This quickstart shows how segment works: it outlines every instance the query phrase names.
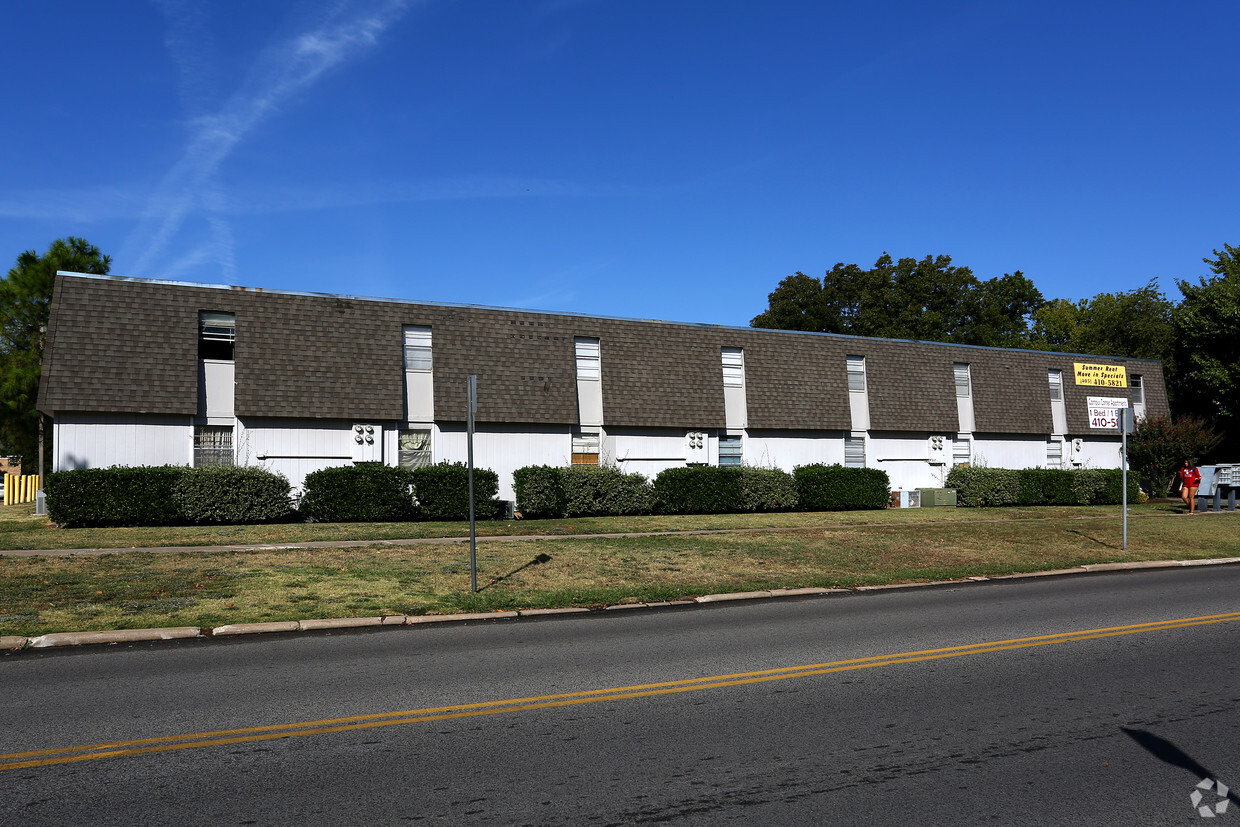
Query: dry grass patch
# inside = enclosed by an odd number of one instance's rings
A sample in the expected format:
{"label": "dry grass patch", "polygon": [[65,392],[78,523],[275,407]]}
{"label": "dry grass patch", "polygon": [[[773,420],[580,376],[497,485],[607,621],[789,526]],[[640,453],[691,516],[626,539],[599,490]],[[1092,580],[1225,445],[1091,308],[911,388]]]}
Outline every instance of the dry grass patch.
{"label": "dry grass patch", "polygon": [[1088,563],[1240,556],[1240,526],[1234,514],[1130,521],[1130,549],[1121,551],[1119,520],[1046,519],[981,523],[947,520],[937,523],[826,527],[807,530],[630,538],[573,538],[479,544],[478,594],[469,594],[468,548],[458,542],[417,546],[148,554],[140,551],[101,556],[0,558],[0,634],[32,635],[55,631],[195,625],[209,627],[228,623],[330,617],[394,615],[647,602],[711,593],[800,586],[848,586],[958,578],[1070,567]]}
{"label": "dry grass patch", "polygon": [[[434,538],[467,538],[469,524],[462,522],[348,523],[295,523],[249,526],[190,526],[90,528],[60,529],[33,514],[33,505],[0,506],[0,549],[146,548],[153,547],[245,545]],[[948,508],[902,509],[856,512],[799,512],[764,514],[680,515],[479,522],[479,537],[545,535],[556,536],[643,532],[755,529],[800,529],[808,527],[848,525],[899,525],[928,522],[967,522],[1112,517],[1119,513],[1116,506],[983,509]],[[1133,508],[1133,515],[1168,514],[1174,506],[1160,504]]]}

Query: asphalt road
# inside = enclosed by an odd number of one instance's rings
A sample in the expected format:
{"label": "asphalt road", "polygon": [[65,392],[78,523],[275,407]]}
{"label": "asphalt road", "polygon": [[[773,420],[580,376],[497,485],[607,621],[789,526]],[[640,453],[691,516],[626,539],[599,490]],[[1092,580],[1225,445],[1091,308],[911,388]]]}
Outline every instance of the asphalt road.
{"label": "asphalt road", "polygon": [[[1240,566],[1228,566],[1011,582],[526,621],[23,652],[0,658],[0,824],[377,824],[616,825],[627,824],[1187,824],[1204,822],[1189,797],[1203,776],[1240,787]],[[1210,823],[1240,822],[1240,798],[1219,799],[1213,786],[1198,806],[1228,805]]]}

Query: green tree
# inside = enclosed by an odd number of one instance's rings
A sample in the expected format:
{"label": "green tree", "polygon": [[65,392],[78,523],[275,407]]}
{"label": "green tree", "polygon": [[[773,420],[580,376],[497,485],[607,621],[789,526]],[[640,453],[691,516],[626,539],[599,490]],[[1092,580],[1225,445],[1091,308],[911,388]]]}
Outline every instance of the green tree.
{"label": "green tree", "polygon": [[1034,348],[1055,351],[1157,359],[1161,360],[1169,373],[1173,370],[1175,334],[1172,319],[1174,306],[1157,287],[1152,279],[1146,286],[1129,291],[1113,293],[1100,293],[1092,298],[1073,303],[1063,299],[1056,299],[1045,303],[1033,313],[1030,344]]}
{"label": "green tree", "polygon": [[[43,348],[43,340],[57,270],[97,274],[107,274],[112,260],[82,238],[68,237],[54,241],[42,256],[33,251],[25,251],[18,256],[16,264],[0,282],[0,443],[5,453],[21,456],[24,469],[37,468],[39,415],[36,409]],[[44,436],[50,447],[50,432]]]}
{"label": "green tree", "polygon": [[1173,419],[1170,415],[1142,420],[1128,440],[1130,466],[1140,474],[1152,496],[1167,496],[1176,471],[1187,458],[1195,464],[1219,444],[1221,437],[1200,418],[1189,416]]}
{"label": "green tree", "polygon": [[1202,276],[1196,284],[1186,280],[1176,282],[1183,296],[1173,315],[1179,371],[1176,377],[1177,390],[1188,408],[1199,414],[1215,420],[1230,436],[1232,450],[1240,448],[1237,432],[1240,428],[1240,249],[1225,244],[1223,251],[1214,250],[1215,259],[1202,259],[1216,275],[1208,280]]}
{"label": "green tree", "polygon": [[885,252],[868,271],[855,264],[837,263],[821,281],[799,272],[782,280],[768,298],[768,309],[751,320],[752,327],[796,330],[998,346],[1021,345],[1027,332],[1027,317],[1044,302],[1040,293],[1020,271],[980,282],[968,268],[952,265],[950,256],[927,256],[923,259],[903,258],[896,262]]}

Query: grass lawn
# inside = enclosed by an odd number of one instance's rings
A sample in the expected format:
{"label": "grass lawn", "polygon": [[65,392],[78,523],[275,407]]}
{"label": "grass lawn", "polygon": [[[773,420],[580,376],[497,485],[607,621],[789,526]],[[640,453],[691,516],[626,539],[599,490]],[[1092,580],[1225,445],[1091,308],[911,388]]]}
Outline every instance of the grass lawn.
{"label": "grass lawn", "polygon": [[[480,534],[600,534],[649,531],[754,528],[753,532],[624,538],[594,536],[478,543],[479,593],[469,593],[468,547],[464,544],[213,552],[128,552],[105,555],[0,557],[0,634],[35,635],[51,632],[171,626],[212,626],[239,622],[616,604],[773,587],[844,586],[958,578],[1069,567],[1089,563],[1240,556],[1240,523],[1234,514],[1173,517],[1174,505],[1153,504],[1131,507],[1128,551],[1122,550],[1118,508],[922,509],[868,512],[621,518],[481,523]],[[57,529],[30,515],[28,506],[0,508],[0,548],[62,548],[291,542],[296,540],[381,539],[468,534],[464,523],[429,523],[137,529]]]}

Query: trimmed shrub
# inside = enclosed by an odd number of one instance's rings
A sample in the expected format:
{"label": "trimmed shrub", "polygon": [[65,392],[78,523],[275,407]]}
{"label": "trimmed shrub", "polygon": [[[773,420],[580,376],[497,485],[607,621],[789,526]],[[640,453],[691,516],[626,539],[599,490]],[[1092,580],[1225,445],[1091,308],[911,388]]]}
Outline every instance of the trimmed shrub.
{"label": "trimmed shrub", "polygon": [[692,466],[665,469],[657,475],[653,483],[658,511],[668,514],[697,514],[734,513],[742,510],[742,469],[733,467]]}
{"label": "trimmed shrub", "polygon": [[[418,519],[440,521],[467,520],[469,516],[468,467],[463,463],[442,463],[411,471],[415,494]],[[499,516],[500,504],[496,499],[498,492],[498,474],[488,469],[474,468],[474,503],[476,519],[494,519]]]}
{"label": "trimmed shrub", "polygon": [[617,468],[605,466],[577,466],[558,469],[565,498],[564,516],[614,516],[648,514],[653,511],[655,502],[654,488],[646,477],[639,473],[626,474]]}
{"label": "trimmed shrub", "polygon": [[1077,494],[1074,485],[1074,471],[1063,469],[1025,469],[1018,471],[1018,505],[1065,505],[1077,503]]}
{"label": "trimmed shrub", "polygon": [[[1121,469],[1107,469],[1094,472],[1101,475],[1103,484],[1091,504],[1121,505],[1123,493],[1123,473]],[[1141,495],[1139,475],[1130,468],[1128,474],[1128,482],[1127,503],[1132,504],[1137,503]]]}
{"label": "trimmed shrub", "polygon": [[376,464],[361,464],[321,469],[306,476],[299,512],[308,519],[324,522],[407,521],[417,518],[418,513],[413,494],[414,488],[413,472],[407,469]]}
{"label": "trimmed shrub", "polygon": [[749,512],[791,511],[797,508],[798,498],[796,483],[792,475],[777,469],[764,469],[745,466],[741,468],[741,505],[743,510]]}
{"label": "trimmed shrub", "polygon": [[49,519],[56,523],[70,527],[100,526],[172,525],[184,523],[186,518],[174,493],[177,484],[191,469],[181,466],[144,466],[70,470],[46,475],[45,486]]}
{"label": "trimmed shrub", "polygon": [[255,467],[220,466],[192,468],[176,481],[173,493],[187,521],[198,524],[249,524],[271,522],[286,519],[291,515],[290,482],[282,475]]}
{"label": "trimmed shrub", "polygon": [[795,468],[793,474],[800,508],[807,511],[830,510],[883,509],[890,505],[890,485],[887,473],[878,469],[858,468],[848,468],[838,465],[812,464]]}
{"label": "trimmed shrub", "polygon": [[987,507],[1016,505],[1019,501],[1021,486],[1020,472],[1009,469],[967,466],[957,466],[950,471],[945,482],[945,487],[957,490],[957,505],[967,507]]}
{"label": "trimmed shrub", "polygon": [[[1122,495],[1122,471],[1115,469],[1032,469],[1018,470],[957,466],[948,474],[946,486],[957,490],[957,501],[959,506],[982,507],[1017,505],[1087,505],[1120,504]],[[1139,491],[1137,475],[1129,472],[1129,502],[1137,502]]]}
{"label": "trimmed shrub", "polygon": [[1091,469],[1081,469],[1073,471],[1073,490],[1075,494],[1076,504],[1083,505],[1098,503],[1104,493],[1106,486],[1106,481],[1099,470]]}
{"label": "trimmed shrub", "polygon": [[514,471],[514,487],[516,498],[516,508],[526,518],[553,518],[565,516],[567,507],[567,496],[564,489],[562,473],[565,469],[542,465],[522,467]]}

